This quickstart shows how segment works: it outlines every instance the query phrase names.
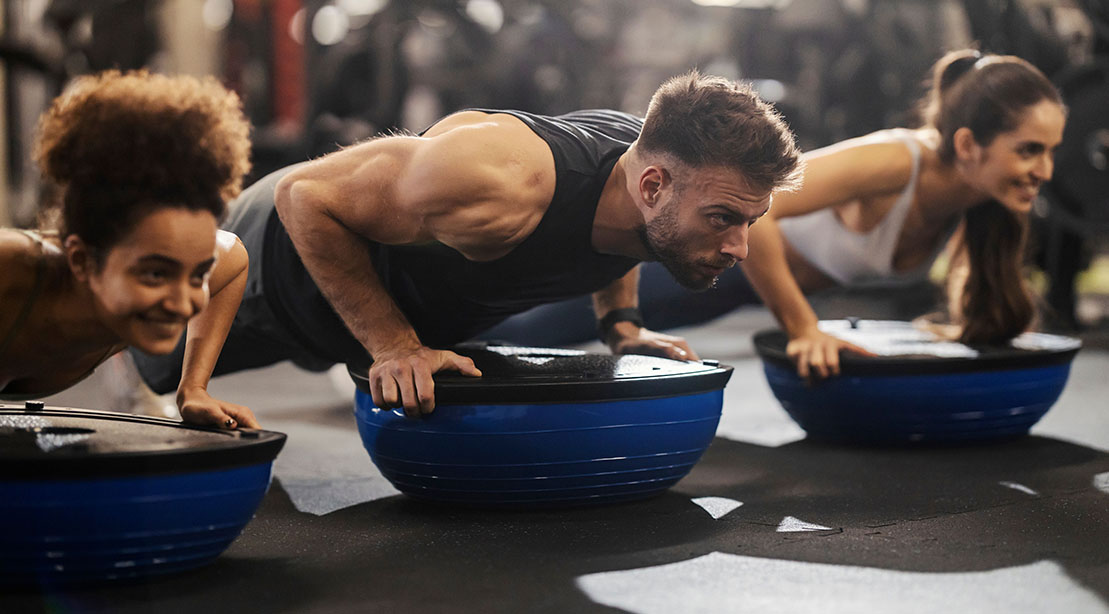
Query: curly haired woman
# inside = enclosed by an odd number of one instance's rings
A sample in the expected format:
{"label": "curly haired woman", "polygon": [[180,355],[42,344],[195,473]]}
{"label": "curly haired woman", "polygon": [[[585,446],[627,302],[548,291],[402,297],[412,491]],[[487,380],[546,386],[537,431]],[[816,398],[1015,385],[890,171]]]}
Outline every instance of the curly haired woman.
{"label": "curly haired woman", "polygon": [[228,427],[258,425],[248,408],[211,398],[205,388],[240,301],[245,283],[249,256],[235,235],[217,229],[228,201],[240,192],[242,177],[249,168],[249,129],[237,97],[213,80],[111,71],[76,79],[40,119],[34,157],[60,197],[60,220],[56,228],[35,230],[0,229],[0,391],[0,398],[35,398],[58,392],[83,379],[107,358],[129,346],[153,354],[171,352],[184,332],[187,340],[187,358],[177,393],[177,403],[185,421]]}

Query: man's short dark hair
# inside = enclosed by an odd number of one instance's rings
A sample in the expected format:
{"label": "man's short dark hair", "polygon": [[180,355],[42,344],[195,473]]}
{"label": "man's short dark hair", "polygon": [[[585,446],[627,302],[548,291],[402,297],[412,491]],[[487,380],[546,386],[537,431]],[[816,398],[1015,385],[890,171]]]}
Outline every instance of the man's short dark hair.
{"label": "man's short dark hair", "polygon": [[742,173],[753,189],[772,191],[797,188],[801,171],[800,153],[791,130],[774,107],[759,98],[751,86],[720,77],[703,75],[695,70],[686,74],[671,78],[660,86],[651,99],[637,146],[644,152],[667,154],[690,166],[731,168]]}

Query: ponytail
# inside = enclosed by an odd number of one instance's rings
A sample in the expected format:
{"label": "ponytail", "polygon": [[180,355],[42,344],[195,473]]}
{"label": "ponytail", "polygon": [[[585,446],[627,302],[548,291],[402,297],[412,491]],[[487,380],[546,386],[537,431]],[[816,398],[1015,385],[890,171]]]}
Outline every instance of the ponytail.
{"label": "ponytail", "polygon": [[948,279],[949,303],[953,322],[960,327],[959,341],[970,344],[1002,344],[1029,329],[1034,319],[1035,309],[1032,295],[1022,273],[1023,257],[1028,229],[1027,217],[1013,212],[994,200],[971,208],[966,212],[963,239],[958,261]]}

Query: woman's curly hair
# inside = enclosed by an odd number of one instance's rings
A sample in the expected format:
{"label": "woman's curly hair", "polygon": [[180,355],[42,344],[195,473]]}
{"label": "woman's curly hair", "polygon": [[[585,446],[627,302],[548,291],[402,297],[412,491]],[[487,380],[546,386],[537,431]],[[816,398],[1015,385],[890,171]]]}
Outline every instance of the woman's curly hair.
{"label": "woman's curly hair", "polygon": [[76,234],[92,247],[105,250],[115,245],[147,214],[164,207],[179,207],[196,211],[208,210],[218,219],[223,219],[228,201],[240,193],[243,175],[250,169],[249,125],[242,112],[239,98],[210,77],[168,76],[141,71],[121,72],[115,70],[77,78],[40,118],[34,156],[46,177],[61,191],[61,234]]}

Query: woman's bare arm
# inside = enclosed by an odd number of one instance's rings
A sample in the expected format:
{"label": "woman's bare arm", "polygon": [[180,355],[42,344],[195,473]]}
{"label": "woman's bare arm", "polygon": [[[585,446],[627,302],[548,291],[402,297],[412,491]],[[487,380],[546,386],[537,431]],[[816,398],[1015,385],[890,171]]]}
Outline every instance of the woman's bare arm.
{"label": "woman's bare arm", "polygon": [[911,159],[903,144],[896,142],[874,142],[873,138],[852,140],[807,154],[803,186],[798,191],[775,194],[770,212],[750,228],[750,256],[741,266],[753,287],[789,336],[787,352],[796,363],[799,375],[805,379],[839,374],[839,351],[845,349],[865,354],[870,352],[819,331],[817,316],[790,270],[786,254],[786,242],[777,223],[778,219],[805,214],[854,200],[898,190],[907,183],[911,172]]}
{"label": "woman's bare arm", "polygon": [[187,328],[181,380],[177,392],[177,403],[183,418],[189,422],[209,424],[231,428],[238,426],[258,428],[258,424],[252,412],[243,406],[212,398],[207,391],[208,383],[242,298],[247,278],[248,256],[245,248],[234,234],[220,230],[217,236],[217,260],[207,282],[211,296],[206,308],[190,320]]}

